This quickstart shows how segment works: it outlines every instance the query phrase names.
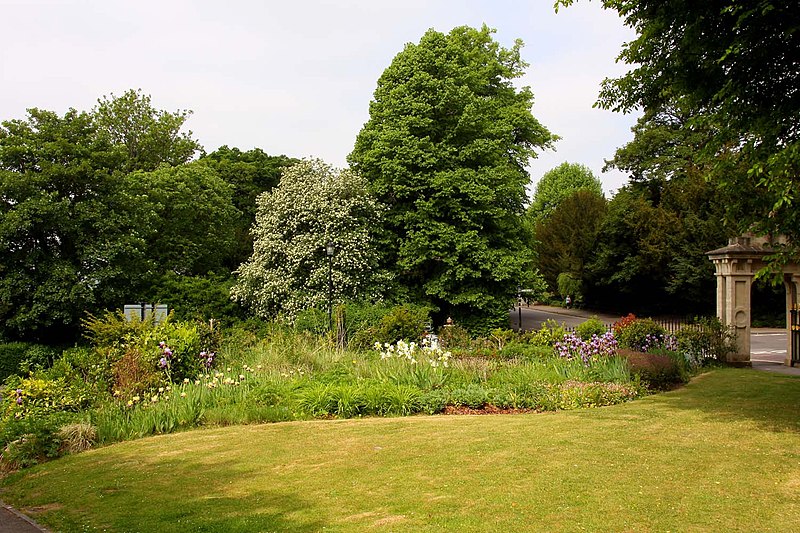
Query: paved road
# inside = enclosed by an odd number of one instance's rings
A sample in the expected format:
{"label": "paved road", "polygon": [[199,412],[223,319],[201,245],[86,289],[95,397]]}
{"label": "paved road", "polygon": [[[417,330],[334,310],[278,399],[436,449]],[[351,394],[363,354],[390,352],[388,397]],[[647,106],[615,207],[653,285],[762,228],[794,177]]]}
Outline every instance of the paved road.
{"label": "paved road", "polygon": [[570,327],[576,326],[585,321],[591,316],[595,315],[604,323],[611,324],[619,319],[619,316],[611,315],[590,313],[583,310],[575,309],[567,309],[542,305],[531,306],[529,307],[523,305],[511,311],[509,316],[511,327],[515,330],[519,328],[520,318],[520,311],[522,319],[522,329],[527,330],[537,330],[541,328],[542,324],[548,320],[553,320],[559,323],[563,323]]}

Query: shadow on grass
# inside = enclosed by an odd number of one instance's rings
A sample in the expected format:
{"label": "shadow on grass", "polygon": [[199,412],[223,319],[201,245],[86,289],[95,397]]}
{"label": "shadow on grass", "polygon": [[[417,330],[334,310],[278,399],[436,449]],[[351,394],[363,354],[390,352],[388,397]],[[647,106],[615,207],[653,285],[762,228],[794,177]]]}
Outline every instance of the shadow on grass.
{"label": "shadow on grass", "polygon": [[[323,530],[326,526],[317,507],[290,492],[273,488],[267,480],[262,488],[258,486],[258,478],[266,475],[235,460],[209,461],[195,456],[171,456],[143,461],[98,449],[97,453],[87,453],[61,459],[62,467],[54,471],[52,463],[14,474],[4,481],[12,485],[8,495],[35,519],[57,531],[84,531],[87,527],[117,532],[157,531],[161,533],[196,532],[313,532]],[[57,488],[74,479],[81,479],[82,489],[64,491]],[[46,480],[38,472],[40,468],[46,469]]]}
{"label": "shadow on grass", "polygon": [[678,390],[653,397],[651,401],[665,408],[678,411],[687,410],[704,413],[718,421],[737,421],[748,420],[755,423],[762,429],[777,432],[800,432],[800,378],[757,371],[750,369],[723,368],[696,377],[686,386]]}

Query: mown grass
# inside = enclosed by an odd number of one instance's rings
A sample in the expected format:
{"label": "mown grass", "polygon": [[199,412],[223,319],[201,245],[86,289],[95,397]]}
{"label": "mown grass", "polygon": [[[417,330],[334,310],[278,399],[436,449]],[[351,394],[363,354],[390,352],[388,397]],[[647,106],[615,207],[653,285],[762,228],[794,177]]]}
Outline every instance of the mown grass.
{"label": "mown grass", "polygon": [[3,481],[2,498],[57,531],[107,530],[116,532],[255,531],[699,531],[799,531],[800,523],[800,379],[736,369],[720,369],[701,376],[679,390],[612,407],[553,413],[500,416],[448,416],[309,421],[198,430],[126,442],[65,458],[14,474]]}

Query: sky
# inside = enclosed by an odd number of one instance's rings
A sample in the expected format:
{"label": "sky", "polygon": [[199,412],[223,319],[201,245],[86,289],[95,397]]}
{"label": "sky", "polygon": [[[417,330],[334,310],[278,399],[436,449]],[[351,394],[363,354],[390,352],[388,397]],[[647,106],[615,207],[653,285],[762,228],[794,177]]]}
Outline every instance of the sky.
{"label": "sky", "polygon": [[496,28],[495,40],[509,48],[518,37],[525,43],[521,56],[531,65],[517,84],[531,87],[535,97],[533,115],[560,138],[555,151],[544,151],[529,166],[533,186],[544,173],[566,161],[588,165],[601,180],[608,194],[626,183],[626,176],[616,171],[601,173],[605,159],[612,158],[616,149],[632,139],[631,129],[637,117],[593,108],[602,79],[625,74],[627,66],[615,62],[623,43],[635,38],[614,11],[603,11],[598,2],[582,1],[555,14],[552,0],[227,0],[159,0],[0,0],[0,120],[23,119],[32,106],[63,113],[69,109],[91,110],[103,96],[140,88],[158,109],[194,111],[186,125],[208,153],[223,145],[248,150],[257,146],[269,154],[319,158],[343,168],[359,131],[368,119],[368,108],[379,77],[407,42],[417,43],[429,28],[446,33],[458,25]]}

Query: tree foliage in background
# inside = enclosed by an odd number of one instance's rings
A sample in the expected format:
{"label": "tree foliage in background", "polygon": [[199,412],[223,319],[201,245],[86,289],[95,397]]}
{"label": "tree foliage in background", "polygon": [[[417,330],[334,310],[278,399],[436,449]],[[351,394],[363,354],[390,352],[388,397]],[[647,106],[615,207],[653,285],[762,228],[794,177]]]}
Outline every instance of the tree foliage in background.
{"label": "tree foliage in background", "polygon": [[581,164],[566,162],[546,172],[538,182],[536,186],[531,205],[529,207],[529,216],[535,221],[540,221],[550,215],[559,205],[563,201],[577,191],[582,190],[589,191],[597,196],[603,197],[602,184],[589,168]]}
{"label": "tree foliage in background", "polygon": [[215,170],[218,176],[233,187],[233,205],[241,212],[235,224],[236,248],[231,250],[230,267],[234,269],[251,256],[253,250],[250,229],[255,221],[257,196],[264,192],[271,191],[279,183],[282,169],[299,161],[284,155],[272,156],[257,148],[244,152],[236,148],[222,147],[203,157],[199,160]]}
{"label": "tree foliage in background", "polygon": [[[800,54],[800,11],[793,2],[719,0],[689,3],[675,0],[603,0],[604,7],[616,10],[637,33],[637,38],[624,46],[619,59],[632,66],[632,70],[620,78],[604,80],[598,103],[601,107],[625,112],[638,107],[653,113],[663,110],[677,101],[695,114],[689,126],[715,129],[700,155],[709,166],[709,177],[736,201],[731,204],[739,230],[754,229],[762,233],[787,235],[793,244],[782,258],[796,257],[800,240],[800,179],[800,70],[796,61]],[[556,5],[570,5],[573,0],[557,0]]]}
{"label": "tree foliage in background", "polygon": [[407,44],[380,77],[370,108],[370,118],[359,134],[349,160],[354,169],[368,180],[371,189],[387,208],[381,239],[382,265],[397,273],[398,284],[408,297],[440,309],[440,316],[454,315],[462,324],[487,326],[504,320],[518,287],[532,272],[530,248],[521,232],[520,218],[523,213],[529,176],[524,167],[538,148],[550,147],[556,138],[531,115],[533,96],[529,88],[517,89],[513,84],[527,66],[520,57],[520,40],[507,50],[492,39],[493,31],[485,26],[479,30],[467,27],[454,28],[448,35],[430,29],[417,44]]}
{"label": "tree foliage in background", "polygon": [[148,209],[148,225],[140,229],[147,232],[147,249],[149,261],[153,262],[152,271],[161,273],[168,272],[192,276],[224,271],[235,242],[235,224],[240,216],[232,202],[232,187],[220,178],[212,168],[198,162],[194,162],[174,167],[163,166],[151,172],[134,172],[126,177],[128,193]]}
{"label": "tree foliage in background", "polygon": [[[578,189],[562,200],[548,216],[537,223],[535,231],[538,267],[551,289],[560,293],[562,297],[567,296],[560,289],[559,277],[563,274],[577,280],[582,280],[584,276],[584,265],[591,258],[596,246],[597,235],[605,216],[606,208],[606,201],[603,195],[595,190],[585,189]],[[579,299],[582,294],[577,290],[571,290],[572,299]]]}
{"label": "tree foliage in background", "polygon": [[115,173],[125,162],[106,136],[99,135],[92,115],[70,109],[63,117],[49,111],[29,109],[27,119],[5,121],[0,128],[0,317],[0,333],[6,337],[30,339],[68,337],[70,328],[85,311],[117,304],[144,275],[147,243],[141,227],[146,220],[142,205],[126,190],[124,182]]}
{"label": "tree foliage in background", "polygon": [[334,249],[331,265],[333,297],[335,301],[358,300],[376,301],[380,299],[387,280],[385,274],[379,270],[375,239],[371,228],[381,223],[382,208],[369,194],[366,181],[350,170],[337,171],[320,160],[304,160],[285,170],[278,187],[259,196],[256,222],[253,229],[254,249],[252,257],[237,270],[238,280],[232,291],[233,298],[264,318],[285,317],[292,321],[299,311],[313,307],[324,307],[328,300],[329,259],[326,255],[326,244],[331,243]]}
{"label": "tree foliage in background", "polygon": [[610,201],[607,218],[599,234],[596,252],[589,266],[586,279],[587,299],[594,305],[617,305],[619,311],[701,313],[713,310],[715,283],[713,266],[705,253],[724,245],[728,236],[723,220],[729,199],[705,179],[711,165],[700,154],[715,133],[715,128],[692,126],[696,113],[677,100],[663,109],[646,111],[633,129],[635,139],[619,149],[606,168],[616,168],[629,174],[631,182]]}
{"label": "tree foliage in background", "polygon": [[120,96],[104,96],[92,112],[100,134],[107,136],[108,140],[123,153],[123,164],[121,170],[128,172],[136,170],[152,171],[162,164],[174,166],[190,161],[203,148],[191,137],[192,131],[181,131],[192,111],[178,110],[172,113],[152,107],[151,97],[138,90],[130,89]]}
{"label": "tree foliage in background", "polygon": [[234,245],[234,229],[238,214],[232,203],[232,190],[209,166],[186,162],[201,148],[189,135],[179,132],[189,112],[168,113],[151,108],[149,97],[130,90],[121,97],[104,98],[93,112],[70,110],[62,116],[49,111],[30,109],[25,119],[4,121],[0,132],[0,337],[29,340],[70,341],[79,333],[76,324],[84,313],[118,308],[131,301],[141,301],[152,285],[165,275],[205,276],[212,270],[224,272]]}

